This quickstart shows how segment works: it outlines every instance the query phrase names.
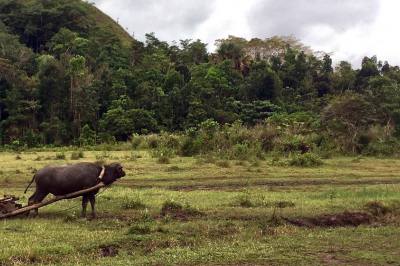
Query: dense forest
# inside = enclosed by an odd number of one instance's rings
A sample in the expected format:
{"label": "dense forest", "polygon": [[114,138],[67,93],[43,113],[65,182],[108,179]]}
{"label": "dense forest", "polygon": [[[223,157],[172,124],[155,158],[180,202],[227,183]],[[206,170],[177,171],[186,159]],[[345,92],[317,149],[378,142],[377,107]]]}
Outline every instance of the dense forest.
{"label": "dense forest", "polygon": [[24,145],[28,146],[80,144],[83,139],[94,139],[96,143],[129,140],[133,134],[144,134],[164,132],[187,132],[210,120],[221,126],[240,123],[244,127],[252,128],[263,123],[275,124],[276,128],[301,127],[301,132],[318,134],[312,139],[313,145],[327,145],[340,146],[343,151],[360,152],[365,148],[396,147],[400,133],[400,68],[380,61],[375,57],[365,57],[360,68],[355,70],[349,62],[341,62],[334,66],[329,54],[314,52],[293,37],[274,37],[248,40],[232,36],[217,41],[217,51],[209,52],[206,44],[199,40],[184,40],[170,44],[159,39],[153,34],[148,34],[144,43],[131,37],[117,24],[90,4],[79,0],[0,0],[0,138],[3,145]]}

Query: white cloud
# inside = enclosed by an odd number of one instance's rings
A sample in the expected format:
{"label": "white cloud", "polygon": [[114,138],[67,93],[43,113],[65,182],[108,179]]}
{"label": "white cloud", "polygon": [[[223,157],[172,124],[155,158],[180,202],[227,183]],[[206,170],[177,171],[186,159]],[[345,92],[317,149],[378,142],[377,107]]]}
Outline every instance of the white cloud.
{"label": "white cloud", "polygon": [[208,20],[203,23],[193,35],[195,38],[199,38],[205,42],[209,43],[209,47],[213,48],[214,42],[215,40],[227,37],[229,35],[233,35],[247,38],[251,38],[251,30],[245,15],[249,12],[250,9],[258,0],[238,0],[234,1],[228,0],[216,0],[215,9],[208,19]]}
{"label": "white cloud", "polygon": [[216,39],[223,38],[232,35],[248,38],[254,37],[265,38],[274,35],[288,35],[293,34],[315,50],[319,50],[333,53],[333,57],[336,62],[346,60],[358,66],[363,56],[377,55],[379,60],[387,60],[393,64],[400,64],[400,54],[397,49],[400,38],[396,31],[396,26],[400,24],[400,1],[396,0],[292,0],[288,1],[280,0],[212,0],[206,1],[188,0],[95,0],[98,7],[115,19],[119,18],[120,24],[128,28],[130,33],[135,32],[136,39],[144,40],[144,33],[155,32],[160,39],[170,41],[189,38],[194,39],[198,38],[208,43],[211,50]]}
{"label": "white cloud", "polygon": [[400,24],[400,20],[398,13],[400,6],[400,2],[396,0],[381,0],[379,9],[376,18],[372,23],[358,24],[348,28],[342,32],[335,32],[331,30],[315,27],[310,30],[303,40],[307,44],[311,46],[315,49],[333,53],[333,57],[336,61],[346,60],[351,62],[358,67],[361,61],[364,56],[371,56],[376,55],[380,61],[388,61],[392,64],[400,64],[400,55],[398,45],[400,41],[400,37],[395,30],[395,26]]}

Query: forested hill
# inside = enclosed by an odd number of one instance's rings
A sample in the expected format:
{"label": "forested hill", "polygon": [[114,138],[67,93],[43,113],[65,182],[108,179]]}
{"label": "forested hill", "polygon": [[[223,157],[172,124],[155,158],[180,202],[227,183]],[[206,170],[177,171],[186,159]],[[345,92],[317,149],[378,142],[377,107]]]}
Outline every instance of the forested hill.
{"label": "forested hill", "polygon": [[365,57],[359,69],[354,69],[350,63],[344,61],[334,66],[329,55],[314,52],[293,38],[281,37],[247,40],[233,36],[217,41],[217,52],[209,53],[206,44],[199,40],[183,40],[176,44],[169,44],[156,38],[154,34],[148,34],[145,43],[134,40],[115,22],[88,3],[76,0],[0,0],[0,131],[2,144],[14,144],[31,146],[50,144],[62,145],[76,143],[85,136],[96,136],[96,141],[125,140],[134,133],[140,134],[164,131],[182,131],[195,127],[210,119],[221,125],[240,121],[248,127],[267,121],[278,121],[283,125],[308,122],[308,133],[313,132],[326,138],[350,140],[353,146],[372,141],[393,142],[399,134],[400,116],[400,72],[399,67],[380,62],[374,57]]}

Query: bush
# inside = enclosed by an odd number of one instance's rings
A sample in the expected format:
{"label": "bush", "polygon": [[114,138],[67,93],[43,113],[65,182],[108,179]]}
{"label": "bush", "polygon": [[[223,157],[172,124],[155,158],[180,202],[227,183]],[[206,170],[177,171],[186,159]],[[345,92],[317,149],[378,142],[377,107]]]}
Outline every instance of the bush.
{"label": "bush", "polygon": [[165,156],[162,156],[158,158],[157,162],[161,164],[169,164],[171,163],[170,158],[169,158]]}
{"label": "bush", "polygon": [[143,224],[141,225],[135,225],[129,228],[128,233],[129,234],[137,235],[141,235],[150,234],[151,233],[151,229],[149,225]]}
{"label": "bush", "polygon": [[310,153],[307,153],[303,154],[296,155],[291,159],[289,160],[289,164],[290,166],[305,167],[315,167],[319,166],[323,164],[323,162],[317,155]]}
{"label": "bush", "polygon": [[179,150],[181,144],[180,137],[181,136],[166,133],[162,133],[160,137],[160,145],[167,148],[177,151]]}
{"label": "bush", "polygon": [[304,136],[302,135],[295,135],[291,136],[287,136],[281,144],[281,149],[283,152],[287,154],[300,152],[305,153],[307,153],[311,151],[312,144],[307,142]]}
{"label": "bush", "polygon": [[258,125],[253,129],[257,139],[260,143],[262,150],[267,152],[272,151],[274,150],[275,144],[276,141],[279,135],[279,130],[275,127],[262,125]]}
{"label": "bush", "polygon": [[154,149],[150,151],[151,156],[154,158],[160,158],[162,157],[171,158],[175,157],[175,151],[169,148],[165,147],[161,147]]}
{"label": "bush", "polygon": [[140,198],[132,199],[125,198],[124,201],[124,202],[121,207],[124,209],[142,210],[147,208],[145,207],[147,207]]}
{"label": "bush", "polygon": [[96,138],[97,140],[96,132],[90,128],[90,126],[86,124],[82,129],[81,132],[79,139],[80,145],[83,146],[92,146],[96,144]]}
{"label": "bush", "polygon": [[243,208],[252,208],[257,206],[257,204],[252,201],[250,196],[249,193],[244,193],[244,194],[238,197],[237,202],[238,205]]}
{"label": "bush", "polygon": [[71,160],[78,160],[82,158],[84,158],[84,154],[83,151],[75,151],[73,152],[72,152],[71,156]]}
{"label": "bush", "polygon": [[146,138],[146,146],[151,149],[155,149],[159,147],[160,141],[159,137],[156,135],[148,135]]}
{"label": "bush", "polygon": [[57,153],[55,157],[56,160],[65,160],[66,158],[65,154],[63,153]]}
{"label": "bush", "polygon": [[101,132],[103,133],[99,133],[98,138],[99,143],[110,144],[115,144],[116,142],[116,141],[115,137],[111,135],[112,134],[105,132]]}
{"label": "bush", "polygon": [[143,141],[143,137],[137,134],[133,134],[131,138],[131,145],[133,149],[138,149],[142,143]]}
{"label": "bush", "polygon": [[230,161],[223,160],[222,161],[218,161],[217,160],[216,165],[222,168],[230,168],[231,166],[229,162]]}
{"label": "bush", "polygon": [[363,152],[365,155],[376,156],[389,156],[393,155],[397,153],[400,147],[400,143],[396,140],[394,139],[390,139],[392,140],[384,141],[378,141],[370,143],[368,145]]}
{"label": "bush", "polygon": [[200,153],[201,149],[202,146],[200,141],[197,139],[193,137],[188,136],[186,137],[185,137],[183,142],[181,146],[179,151],[179,155],[183,156],[188,157],[192,156],[197,155]]}
{"label": "bush", "polygon": [[232,146],[229,150],[225,151],[220,151],[223,153],[227,153],[228,159],[235,160],[244,160],[251,161],[257,159],[263,159],[264,157],[263,150],[262,152],[261,145],[256,142],[251,144],[247,143],[241,144],[236,144]]}

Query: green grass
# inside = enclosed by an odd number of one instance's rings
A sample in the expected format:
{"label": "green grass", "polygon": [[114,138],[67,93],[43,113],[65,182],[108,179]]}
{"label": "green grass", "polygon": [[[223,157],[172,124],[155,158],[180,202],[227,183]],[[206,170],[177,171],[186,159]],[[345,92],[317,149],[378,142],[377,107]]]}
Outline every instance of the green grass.
{"label": "green grass", "polygon": [[[119,161],[124,165],[127,176],[97,196],[98,219],[90,221],[79,217],[80,199],[59,202],[42,209],[38,218],[24,218],[0,221],[0,246],[0,265],[53,264],[124,265],[235,265],[240,264],[283,265],[315,265],[328,264],[351,265],[375,265],[396,264],[400,259],[400,210],[396,209],[400,204],[400,160],[367,158],[356,160],[352,158],[337,158],[325,160],[322,166],[311,168],[276,166],[271,158],[252,164],[246,164],[239,161],[224,161],[224,165],[218,164],[218,160],[208,160],[177,157],[170,159],[170,164],[161,164],[146,151],[136,151],[133,159],[131,151],[84,151],[85,156],[78,161],[94,161],[101,159],[108,162]],[[23,152],[19,154],[8,152],[0,153],[0,194],[16,194],[24,204],[33,189],[23,196],[23,190],[32,177],[34,171],[50,164],[59,165],[78,162],[70,159],[73,150],[64,149],[57,151]],[[366,203],[377,201],[388,206],[394,206],[391,213],[371,224],[354,227],[298,227],[283,221],[278,217],[294,219],[353,211],[366,211]],[[56,160],[56,153],[65,153],[65,159]],[[166,215],[162,210],[163,206],[169,210]]]}

